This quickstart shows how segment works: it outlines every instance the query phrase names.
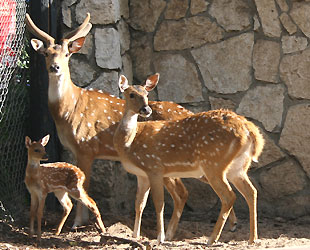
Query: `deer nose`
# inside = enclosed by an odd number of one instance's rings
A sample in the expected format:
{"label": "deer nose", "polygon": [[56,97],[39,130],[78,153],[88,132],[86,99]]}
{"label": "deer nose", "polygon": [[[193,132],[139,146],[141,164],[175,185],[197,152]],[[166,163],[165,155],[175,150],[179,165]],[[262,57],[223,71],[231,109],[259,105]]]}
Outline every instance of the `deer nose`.
{"label": "deer nose", "polygon": [[50,67],[50,71],[53,72],[57,73],[58,72],[60,68],[59,65],[55,64],[52,64]]}
{"label": "deer nose", "polygon": [[44,159],[44,161],[48,160],[49,156],[48,158],[48,154],[44,154],[42,158],[43,161]]}
{"label": "deer nose", "polygon": [[147,105],[143,106],[139,111],[139,113],[141,116],[148,117],[151,115],[152,111],[152,109]]}

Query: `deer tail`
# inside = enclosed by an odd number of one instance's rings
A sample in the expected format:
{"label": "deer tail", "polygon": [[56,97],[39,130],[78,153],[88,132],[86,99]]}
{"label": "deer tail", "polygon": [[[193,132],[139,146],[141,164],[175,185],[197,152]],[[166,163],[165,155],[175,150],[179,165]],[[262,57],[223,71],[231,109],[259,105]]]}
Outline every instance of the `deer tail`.
{"label": "deer tail", "polygon": [[256,125],[249,121],[246,124],[246,126],[249,132],[249,135],[252,141],[253,141],[252,154],[252,159],[254,162],[258,162],[258,158],[261,154],[263,150],[265,142],[264,138],[259,129]]}

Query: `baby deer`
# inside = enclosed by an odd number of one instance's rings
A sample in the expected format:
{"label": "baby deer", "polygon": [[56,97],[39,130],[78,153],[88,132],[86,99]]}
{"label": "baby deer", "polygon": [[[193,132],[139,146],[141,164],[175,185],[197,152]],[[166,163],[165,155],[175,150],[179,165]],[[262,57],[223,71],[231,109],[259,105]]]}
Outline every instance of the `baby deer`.
{"label": "baby deer", "polygon": [[259,130],[253,123],[231,111],[225,110],[216,110],[190,115],[182,119],[171,121],[157,121],[137,122],[138,116],[146,117],[150,115],[152,111],[148,104],[147,93],[157,86],[158,78],[154,78],[141,86],[136,85],[130,86],[125,76],[120,76],[119,83],[120,91],[124,93],[126,103],[123,117],[114,135],[114,145],[119,155],[123,166],[128,172],[136,175],[138,180],[138,188],[148,190],[150,187],[157,217],[157,229],[158,235],[157,239],[159,243],[165,240],[163,216],[164,200],[163,177],[197,178],[205,177],[220,199],[222,204],[221,211],[208,243],[211,244],[218,240],[228,216],[232,209],[236,196],[231,187],[229,181],[239,190],[246,200],[249,207],[250,219],[250,235],[249,242],[253,243],[257,238],[257,213],[256,208],[257,192],[248,177],[247,172],[252,160],[256,161],[263,150],[264,140]]}
{"label": "baby deer", "polygon": [[48,135],[38,141],[32,141],[27,135],[25,138],[25,144],[28,151],[28,160],[25,177],[25,183],[31,196],[30,223],[30,232],[29,236],[32,237],[34,230],[34,220],[37,215],[37,241],[41,241],[41,221],[46,197],[48,193],[53,192],[63,207],[64,211],[61,221],[57,229],[56,235],[59,235],[66,220],[72,208],[72,203],[69,196],[81,202],[95,214],[97,222],[97,225],[102,233],[106,231],[99,211],[93,199],[89,197],[83,187],[85,176],[83,172],[77,167],[67,163],[63,162],[40,164],[40,160],[47,160],[47,155],[44,146],[48,143],[49,135]]}

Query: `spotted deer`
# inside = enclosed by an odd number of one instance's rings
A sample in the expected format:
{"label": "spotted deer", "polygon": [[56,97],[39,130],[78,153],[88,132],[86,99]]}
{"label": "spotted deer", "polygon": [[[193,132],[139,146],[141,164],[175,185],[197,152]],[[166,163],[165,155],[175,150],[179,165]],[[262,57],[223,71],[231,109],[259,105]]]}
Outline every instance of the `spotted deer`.
{"label": "spotted deer", "polygon": [[83,187],[85,176],[81,170],[75,166],[68,163],[62,162],[40,164],[40,160],[48,160],[48,158],[45,150],[45,146],[48,142],[50,136],[48,135],[38,141],[32,141],[27,135],[25,138],[25,144],[28,151],[28,160],[25,177],[25,184],[31,196],[30,223],[30,231],[29,236],[32,237],[34,233],[34,225],[35,215],[37,218],[37,239],[40,243],[41,237],[41,221],[43,214],[45,200],[48,193],[53,192],[63,207],[64,211],[62,218],[57,228],[56,235],[59,235],[68,216],[72,209],[72,203],[69,196],[81,202],[82,203],[93,212],[96,218],[97,225],[102,233],[106,231],[99,211],[94,200],[88,196]]}
{"label": "spotted deer", "polygon": [[152,196],[157,216],[157,239],[159,243],[165,240],[163,215],[164,205],[163,179],[167,177],[196,178],[205,177],[220,199],[222,204],[220,213],[212,233],[207,244],[211,244],[219,239],[221,232],[234,203],[236,196],[231,187],[229,181],[233,184],[245,198],[249,207],[250,219],[250,235],[249,242],[253,243],[257,238],[257,214],[256,210],[257,192],[248,177],[247,172],[252,160],[256,162],[264,147],[264,140],[258,129],[253,123],[231,111],[225,110],[214,110],[191,115],[181,119],[170,121],[155,121],[137,122],[138,116],[147,117],[151,114],[152,110],[148,103],[147,93],[157,86],[158,78],[141,86],[128,84],[126,77],[122,75],[119,80],[119,87],[125,98],[126,103],[123,117],[114,135],[114,146],[126,171],[137,176],[139,189],[144,190],[151,189]]}
{"label": "spotted deer", "polygon": [[[26,24],[29,31],[39,39],[31,39],[31,44],[34,50],[45,56],[45,60],[49,78],[48,95],[48,102],[49,110],[56,125],[57,132],[61,143],[72,152],[77,162],[77,166],[85,173],[84,189],[88,190],[90,181],[91,167],[92,163],[95,158],[110,160],[119,160],[119,157],[113,146],[113,135],[124,111],[124,100],[111,95],[101,90],[84,89],[77,86],[72,82],[68,64],[71,55],[79,51],[84,43],[85,37],[91,29],[92,25],[89,21],[91,16],[88,14],[84,21],[79,27],[68,34],[57,45],[54,38],[38,28],[33,22],[28,14],[26,14]],[[164,184],[174,201],[174,209],[171,221],[168,227],[172,237],[176,228],[188,195],[187,190],[180,179],[168,177],[164,179]],[[186,116],[192,113],[181,106],[171,102],[149,102],[154,112],[148,119],[153,120],[159,120],[178,119]],[[79,203],[73,227],[74,228],[87,222],[88,215]],[[144,208],[147,196],[139,197],[140,191],[138,190],[136,206],[139,211],[139,207]],[[232,227],[234,227],[236,220],[235,216],[232,216]],[[150,81],[156,75],[148,78],[146,81]],[[139,234],[136,229],[134,234]],[[134,228],[138,228],[137,223]]]}

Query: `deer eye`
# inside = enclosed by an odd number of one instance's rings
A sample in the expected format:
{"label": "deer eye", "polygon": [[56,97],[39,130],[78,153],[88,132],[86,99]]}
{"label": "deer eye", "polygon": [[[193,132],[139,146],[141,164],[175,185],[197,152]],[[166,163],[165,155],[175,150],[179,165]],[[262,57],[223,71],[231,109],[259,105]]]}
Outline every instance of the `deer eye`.
{"label": "deer eye", "polygon": [[134,98],[134,94],[132,93],[130,93],[129,97],[132,98]]}
{"label": "deer eye", "polygon": [[65,56],[68,57],[71,55],[68,53],[66,53]]}
{"label": "deer eye", "polygon": [[39,153],[41,151],[39,149],[35,149],[34,152]]}

